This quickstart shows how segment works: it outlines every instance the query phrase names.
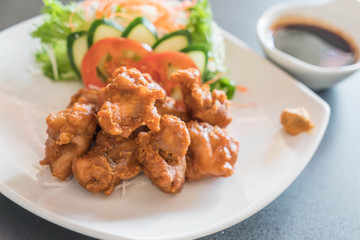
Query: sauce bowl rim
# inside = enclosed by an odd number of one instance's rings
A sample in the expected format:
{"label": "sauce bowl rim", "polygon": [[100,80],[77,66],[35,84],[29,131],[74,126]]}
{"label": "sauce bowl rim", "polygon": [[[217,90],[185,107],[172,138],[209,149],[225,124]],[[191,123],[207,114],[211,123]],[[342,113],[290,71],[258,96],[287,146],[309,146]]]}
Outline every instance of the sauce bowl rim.
{"label": "sauce bowl rim", "polygon": [[[300,7],[321,7],[325,3],[310,3],[306,4],[294,3],[285,3],[278,5],[274,6],[265,11],[260,18],[257,23],[257,35],[258,39],[266,54],[269,55],[267,51],[271,52],[275,55],[279,57],[292,63],[292,64],[312,72],[325,73],[329,73],[350,72],[358,70],[360,67],[360,58],[356,59],[356,62],[348,65],[337,67],[325,67],[319,66],[306,62],[288,54],[276,48],[270,38],[269,35],[271,31],[270,26],[276,21],[285,15],[281,13],[289,9],[292,9]],[[270,56],[269,56],[273,61],[277,63],[281,66],[287,68]],[[360,48],[360,47],[357,43],[357,47]],[[347,33],[351,36],[353,34]],[[301,17],[301,14],[297,15]]]}

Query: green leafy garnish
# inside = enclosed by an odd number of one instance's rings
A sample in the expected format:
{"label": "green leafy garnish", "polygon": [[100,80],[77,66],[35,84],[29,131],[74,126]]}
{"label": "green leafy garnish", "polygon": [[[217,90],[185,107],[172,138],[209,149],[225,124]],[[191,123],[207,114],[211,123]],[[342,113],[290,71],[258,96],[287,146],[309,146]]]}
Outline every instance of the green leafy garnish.
{"label": "green leafy garnish", "polygon": [[[223,64],[222,59],[216,59],[216,55],[215,52],[219,50],[216,48],[213,35],[217,33],[214,29],[213,18],[211,7],[208,0],[199,0],[190,10],[190,14],[188,23],[187,28],[191,34],[193,43],[203,45],[209,50],[208,54],[210,59],[215,63],[216,67],[212,71],[208,69],[207,70],[203,77],[204,82],[208,81],[214,78],[222,72],[226,72],[227,71]],[[223,77],[218,80],[210,85],[212,91],[215,89],[223,90],[227,95],[228,99],[232,99],[236,90],[235,83],[227,77]]]}
{"label": "green leafy garnish", "polygon": [[67,5],[63,5],[59,0],[43,0],[44,6],[42,12],[44,15],[43,23],[39,26],[31,33],[32,37],[40,39],[42,47],[36,52],[36,59],[46,76],[54,80],[73,80],[78,78],[70,63],[67,54],[67,50],[66,41],[67,37],[72,31],[69,21],[70,17],[72,19],[71,23],[74,31],[78,31],[84,28],[85,24],[84,16],[82,11],[77,9],[75,3],[71,3]]}
{"label": "green leafy garnish", "polygon": [[212,45],[212,26],[213,16],[210,5],[207,0],[199,0],[190,10],[190,14],[188,23],[186,27],[192,35],[192,39],[193,43],[198,44],[203,44],[211,51],[213,46]]}
{"label": "green leafy garnish", "polygon": [[236,88],[234,81],[233,81],[226,77],[223,77],[214,83],[210,85],[211,91],[212,91],[215,89],[223,90],[226,94],[228,99],[232,99],[234,95]]}
{"label": "green leafy garnish", "polygon": [[66,41],[59,41],[51,47],[48,45],[42,45],[40,50],[36,54],[36,60],[41,66],[44,75],[56,81],[68,81],[78,79],[78,77],[76,73],[73,69],[68,58],[66,47]]}
{"label": "green leafy garnish", "polygon": [[[221,77],[221,78],[214,82],[215,83],[210,84],[210,90],[212,91],[215,89],[221,90],[225,92],[227,96],[228,99],[232,99],[234,95],[236,90],[236,86],[234,81],[227,77]],[[206,75],[207,80],[205,80],[205,82],[215,79],[220,75],[222,76],[224,74],[220,72],[208,72],[207,77]]]}

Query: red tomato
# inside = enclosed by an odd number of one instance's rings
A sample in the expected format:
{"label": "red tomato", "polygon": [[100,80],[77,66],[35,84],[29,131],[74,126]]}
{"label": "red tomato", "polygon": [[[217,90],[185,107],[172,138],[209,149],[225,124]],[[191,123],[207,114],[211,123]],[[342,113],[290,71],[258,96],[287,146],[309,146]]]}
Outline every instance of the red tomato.
{"label": "red tomato", "polygon": [[184,53],[180,52],[164,52],[160,53],[153,53],[146,56],[135,65],[141,72],[150,74],[154,80],[160,84],[166,91],[169,96],[171,96],[172,91],[174,87],[175,87],[179,84],[175,82],[172,82],[169,78],[171,74],[177,70],[181,70],[189,68],[197,68],[196,64],[195,64],[191,58]]}
{"label": "red tomato", "polygon": [[121,38],[106,38],[99,41],[92,45],[85,55],[82,64],[81,69],[83,82],[86,87],[90,85],[94,85],[100,87],[104,87],[105,85],[104,80],[98,76],[98,68],[105,69],[109,76],[117,68],[121,66],[134,67],[135,63],[151,52],[151,48],[147,45],[132,40]]}

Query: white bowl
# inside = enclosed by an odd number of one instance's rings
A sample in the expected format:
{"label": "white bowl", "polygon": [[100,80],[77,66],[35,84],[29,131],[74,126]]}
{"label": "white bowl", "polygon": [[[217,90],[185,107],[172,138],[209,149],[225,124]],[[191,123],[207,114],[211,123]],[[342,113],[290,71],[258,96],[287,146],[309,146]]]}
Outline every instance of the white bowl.
{"label": "white bowl", "polygon": [[334,28],[342,31],[351,37],[358,50],[360,46],[360,29],[358,25],[360,22],[360,3],[356,0],[335,0],[335,1],[319,4],[306,5],[284,4],[273,7],[266,11],[259,20],[257,26],[257,34],[263,50],[270,59],[313,90],[322,90],[330,87],[341,80],[352,74],[360,68],[360,61],[358,57],[354,64],[338,67],[323,67],[310,64],[300,60],[274,47],[273,41],[270,34],[272,33],[271,27],[274,22],[283,17],[288,16],[292,16],[303,17],[309,19],[316,19],[327,23]]}

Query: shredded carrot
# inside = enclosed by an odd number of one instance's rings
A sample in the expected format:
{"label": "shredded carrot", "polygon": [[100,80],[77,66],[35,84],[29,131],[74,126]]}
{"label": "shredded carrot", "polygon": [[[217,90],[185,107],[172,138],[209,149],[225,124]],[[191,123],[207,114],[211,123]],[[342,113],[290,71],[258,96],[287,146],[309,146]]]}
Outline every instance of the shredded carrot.
{"label": "shredded carrot", "polygon": [[75,11],[71,13],[69,17],[69,23],[68,21],[69,25],[69,26],[72,32],[76,31],[75,30],[73,23],[73,18],[75,14]]}
{"label": "shredded carrot", "polygon": [[131,15],[124,12],[117,12],[113,14],[115,15],[113,16],[121,17],[131,20],[135,17]]}
{"label": "shredded carrot", "polygon": [[224,72],[220,72],[220,73],[210,80],[203,83],[204,84],[210,85],[216,82],[222,78],[223,77],[225,73]]}
{"label": "shredded carrot", "polygon": [[153,6],[162,14],[168,14],[171,10],[163,1],[147,0],[134,0],[130,1],[117,1],[117,5],[123,7],[130,7],[130,8],[135,6],[148,5]]}
{"label": "shredded carrot", "polygon": [[103,18],[105,14],[104,13],[104,1],[100,1],[99,4],[98,8],[96,9],[95,18],[98,19]]}
{"label": "shredded carrot", "polygon": [[182,29],[180,25],[173,25],[175,24],[168,22],[170,21],[163,20],[165,21],[158,21],[154,22],[154,24],[157,28],[161,28],[169,32],[177,31],[178,30]]}
{"label": "shredded carrot", "polygon": [[173,24],[169,23],[170,21],[169,22],[170,15],[166,14],[161,15],[163,16],[158,17],[158,18],[153,24],[158,28],[163,28],[163,29],[168,31],[170,32],[174,30],[175,26]]}
{"label": "shredded carrot", "polygon": [[172,24],[170,22],[171,17],[175,15],[174,9],[166,5],[164,1],[148,0],[135,0],[131,1],[127,1],[120,3],[120,6],[124,7],[128,7],[134,9],[135,6],[147,5],[152,6],[156,8],[159,14],[159,16],[153,23],[156,27],[161,28],[170,32],[170,31],[174,31],[179,29],[179,27],[175,26]]}
{"label": "shredded carrot", "polygon": [[161,28],[169,32],[170,32],[185,28],[185,26],[181,24],[174,24],[174,20],[181,10],[182,11],[187,10],[196,4],[198,0],[188,0],[181,2],[179,6],[175,8],[171,7],[165,0],[86,0],[82,3],[85,10],[85,16],[89,16],[89,8],[95,1],[98,5],[95,11],[95,19],[106,18],[111,18],[116,16],[120,16],[129,19],[133,19],[134,17],[124,12],[114,12],[114,8],[115,6],[123,8],[132,12],[134,12],[140,16],[143,12],[140,6],[146,5],[155,7],[158,13],[158,17],[152,22],[157,28]]}
{"label": "shredded carrot", "polygon": [[99,5],[97,9],[96,8],[95,18],[98,19],[105,17],[106,17],[110,16],[111,12],[111,7],[114,5],[115,1],[103,0],[99,0]]}
{"label": "shredded carrot", "polygon": [[185,0],[187,1],[182,1],[180,5],[175,9],[180,10],[187,10],[191,8],[195,5],[196,5],[197,1],[198,0]]}
{"label": "shredded carrot", "polygon": [[113,14],[112,9],[113,6],[115,6],[115,1],[105,1],[102,12],[103,12],[103,16],[106,18],[110,18]]}
{"label": "shredded carrot", "polygon": [[179,29],[186,29],[186,26],[183,24],[178,24],[175,26]]}
{"label": "shredded carrot", "polygon": [[84,14],[86,19],[89,19],[89,7],[94,0],[84,0],[86,1],[82,2],[82,5],[84,10]]}
{"label": "shredded carrot", "polygon": [[238,85],[236,85],[236,90],[242,92],[248,92],[248,88],[244,86]]}

